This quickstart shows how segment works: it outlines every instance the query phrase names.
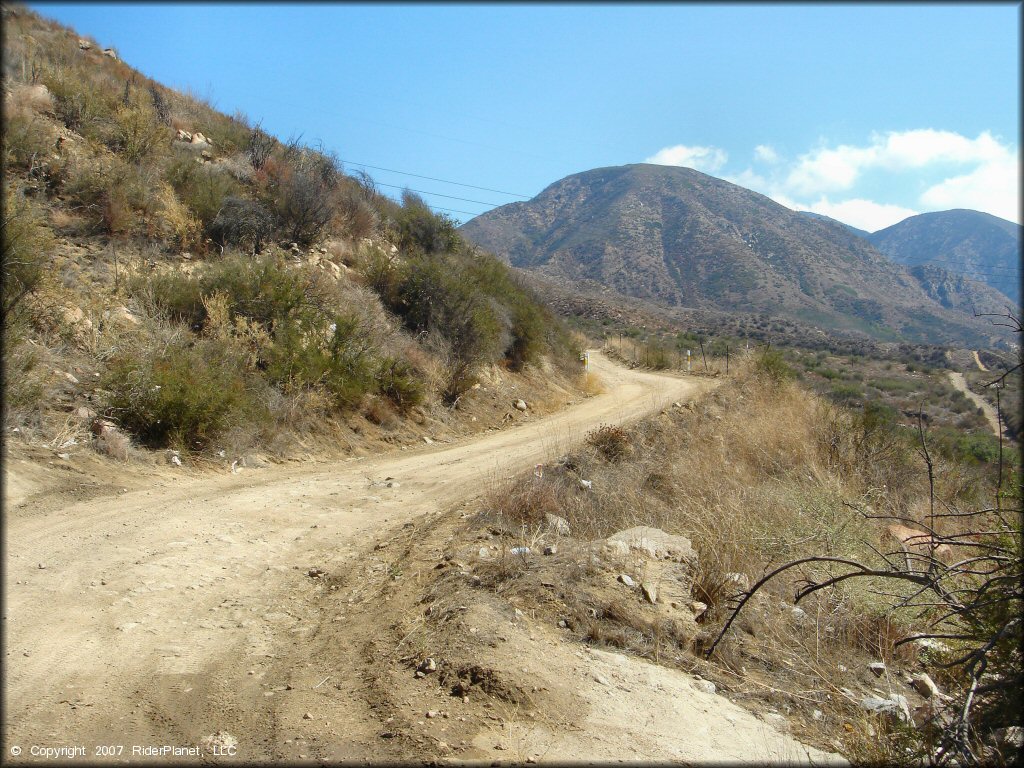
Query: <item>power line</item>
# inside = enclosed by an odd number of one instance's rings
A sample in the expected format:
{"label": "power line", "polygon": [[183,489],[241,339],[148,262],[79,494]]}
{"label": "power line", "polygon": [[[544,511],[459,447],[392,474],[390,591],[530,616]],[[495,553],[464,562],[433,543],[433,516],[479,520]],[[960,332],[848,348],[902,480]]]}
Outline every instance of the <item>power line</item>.
{"label": "power line", "polygon": [[408,187],[400,185],[387,184],[382,182],[374,182],[379,185],[399,189],[407,189],[412,192],[441,197],[495,207],[504,205],[499,203],[493,203],[452,196],[439,193],[412,189]]}
{"label": "power line", "polygon": [[531,196],[514,193],[473,185],[407,172],[390,169],[352,161],[341,160],[341,162],[362,167],[430,180],[490,192],[528,199]]}

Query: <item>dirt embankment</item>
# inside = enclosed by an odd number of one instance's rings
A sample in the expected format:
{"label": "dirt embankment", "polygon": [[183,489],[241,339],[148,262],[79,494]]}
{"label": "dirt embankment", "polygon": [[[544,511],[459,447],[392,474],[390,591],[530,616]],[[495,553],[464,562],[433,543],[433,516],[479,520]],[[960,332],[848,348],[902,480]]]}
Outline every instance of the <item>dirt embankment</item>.
{"label": "dirt embankment", "polygon": [[[22,748],[19,760],[37,760],[29,746],[85,745],[87,758],[100,761],[153,760],[132,747],[205,744],[205,758],[220,744],[223,759],[245,762],[303,758],[391,759],[444,752],[421,739],[388,737],[395,714],[374,697],[373,646],[382,636],[372,585],[390,576],[395,563],[386,546],[406,527],[424,524],[477,494],[492,481],[559,453],[600,423],[621,423],[707,389],[711,381],[623,370],[594,353],[591,358],[607,390],[561,413],[441,447],[436,445],[328,465],[248,469],[237,475],[197,476],[155,482],[113,497],[49,500],[44,493],[5,511],[7,540],[4,746]],[[652,736],[646,756],[609,736],[611,720],[624,718],[591,698],[573,727],[583,729],[550,745],[552,757],[586,757],[593,744],[584,734],[608,741],[593,756],[701,758],[700,754],[657,746]],[[465,757],[481,757],[484,701],[459,718]],[[734,729],[742,711],[714,698],[699,702],[703,728]],[[636,706],[649,701],[650,670],[625,661],[620,675]],[[764,759],[763,739],[783,739],[774,754],[805,754],[800,745],[774,732],[759,731],[742,757]],[[696,711],[669,709],[657,715],[683,728]],[[621,663],[592,653],[576,663],[597,668]],[[683,682],[660,682],[666,708]],[[327,589],[352,609],[338,613],[323,597]],[[576,654],[550,638],[552,658]],[[124,748],[108,757],[94,752],[100,744]],[[337,644],[324,645],[332,630],[345,629]],[[549,675],[576,675],[555,665]],[[730,715],[716,720],[717,707]],[[332,582],[322,575],[345,574]],[[622,722],[623,734],[636,723]]]}

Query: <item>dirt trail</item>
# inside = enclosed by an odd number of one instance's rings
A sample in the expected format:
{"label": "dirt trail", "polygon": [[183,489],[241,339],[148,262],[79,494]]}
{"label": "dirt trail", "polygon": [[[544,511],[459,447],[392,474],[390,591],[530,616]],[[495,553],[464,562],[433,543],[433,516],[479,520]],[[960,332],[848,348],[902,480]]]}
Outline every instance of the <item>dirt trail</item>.
{"label": "dirt trail", "polygon": [[977,350],[972,350],[972,355],[975,362],[979,370],[986,373],[989,369],[983,365],[982,361],[981,361]]}
{"label": "dirt trail", "polygon": [[1000,426],[997,412],[995,408],[982,397],[970,390],[962,373],[954,371],[949,371],[949,377],[951,382],[955,388],[959,390],[973,402],[976,406],[981,408],[989,425],[993,432],[998,437],[1000,434]]}
{"label": "dirt trail", "polygon": [[[410,520],[436,514],[481,491],[486,484],[560,452],[600,423],[621,423],[708,389],[712,381],[625,370],[592,352],[591,361],[607,391],[554,416],[456,443],[327,465],[247,470],[237,475],[183,477],[176,483],[55,508],[36,499],[17,507],[6,506],[6,642],[3,747],[7,760],[36,761],[29,747],[84,746],[86,759],[106,761],[94,751],[98,745],[124,746],[111,760],[151,761],[154,756],[132,752],[133,746],[194,745],[222,730],[238,741],[220,740],[227,759],[248,762],[304,757],[304,738],[350,747],[344,754],[353,759],[382,759],[389,754],[378,737],[379,716],[352,696],[352,703],[315,727],[302,715],[321,673],[309,659],[308,643],[329,618],[320,616],[320,581],[306,575],[310,568],[357,573],[365,563],[365,551]],[[334,695],[360,680],[333,680]],[[304,696],[281,695],[300,680]],[[337,648],[340,658],[355,649]],[[12,760],[14,744],[24,751]]]}

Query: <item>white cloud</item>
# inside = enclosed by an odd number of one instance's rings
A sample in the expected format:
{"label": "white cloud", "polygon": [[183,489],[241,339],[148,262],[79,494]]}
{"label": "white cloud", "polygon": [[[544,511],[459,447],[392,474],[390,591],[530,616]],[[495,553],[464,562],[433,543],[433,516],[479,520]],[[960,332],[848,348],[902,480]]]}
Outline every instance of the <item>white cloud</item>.
{"label": "white cloud", "polygon": [[1016,153],[1003,159],[985,163],[966,174],[950,177],[926,189],[920,196],[920,203],[932,210],[945,210],[953,208],[965,208],[983,211],[1020,224],[1020,167]]}
{"label": "white cloud", "polygon": [[929,129],[916,129],[907,131],[872,135],[870,143],[864,146],[840,145],[833,148],[823,147],[800,156],[784,181],[785,187],[793,193],[807,195],[851,189],[867,170],[882,170],[895,172],[953,165],[983,165],[993,163],[1003,165],[1012,160],[1016,164],[1016,151],[1001,143],[988,132],[982,132],[975,140],[954,132]]}
{"label": "white cloud", "polygon": [[778,163],[781,159],[775,149],[769,145],[762,144],[755,147],[754,152],[755,160],[765,163],[772,164]]}
{"label": "white cloud", "polygon": [[[982,211],[1020,224],[1021,201],[1019,148],[985,131],[973,138],[954,132],[927,128],[871,134],[861,145],[843,144],[829,147],[826,143],[789,161],[779,155],[770,144],[756,145],[752,155],[758,171],[749,166],[739,173],[721,174],[723,179],[760,193],[793,210],[807,210],[820,213],[868,231],[876,231],[920,212],[965,208]],[[725,166],[728,156],[724,150],[714,147],[676,145],[662,150],[645,162],[689,166],[712,174]],[[865,181],[881,193],[866,192]]]}
{"label": "white cloud", "polygon": [[806,206],[801,206],[796,210],[807,210],[828,216],[851,226],[871,232],[877,231],[897,223],[911,216],[917,215],[919,211],[896,205],[879,203],[865,199],[855,198],[832,203],[825,196],[816,202]]}
{"label": "white cloud", "polygon": [[714,172],[723,167],[729,157],[724,150],[715,147],[697,146],[687,146],[682,144],[664,148],[643,162],[664,165],[688,167],[705,172]]}

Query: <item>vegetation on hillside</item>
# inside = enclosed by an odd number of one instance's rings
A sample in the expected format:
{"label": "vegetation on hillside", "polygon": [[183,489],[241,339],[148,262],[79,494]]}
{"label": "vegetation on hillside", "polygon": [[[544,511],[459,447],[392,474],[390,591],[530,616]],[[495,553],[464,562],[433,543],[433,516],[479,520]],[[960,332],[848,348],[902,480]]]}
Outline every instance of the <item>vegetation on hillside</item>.
{"label": "vegetation on hillside", "polygon": [[[661,663],[699,672],[735,700],[789,715],[793,729],[803,740],[843,752],[857,764],[909,764],[977,758],[995,764],[1011,761],[1014,749],[1003,740],[1020,713],[1021,574],[1020,459],[1014,451],[978,458],[939,449],[932,432],[901,429],[896,411],[876,402],[854,409],[811,393],[781,355],[756,351],[735,358],[729,380],[693,407],[673,408],[628,428],[604,427],[589,434],[583,445],[536,474],[518,476],[493,491],[474,525],[502,531],[502,548],[535,547],[556,514],[567,523],[557,549],[569,552],[564,559],[507,556],[497,561],[478,586],[530,606],[586,643],[617,647]],[[684,621],[687,605],[660,608],[639,588],[606,589],[590,543],[641,524],[690,538],[699,558],[691,583],[697,625]],[[896,521],[923,531],[933,530],[956,556],[929,569],[927,553],[908,561],[899,545],[887,539],[887,525]],[[906,717],[871,713],[860,703],[881,684],[910,701]],[[776,567],[810,557],[758,589],[706,663],[704,659],[742,596]],[[942,694],[920,697],[907,682],[927,672]],[[853,568],[839,563],[858,563],[877,572],[875,580],[837,578]],[[929,572],[941,578],[936,591],[917,591]],[[827,583],[793,605],[798,589]],[[881,682],[867,665],[884,661]],[[561,561],[564,581],[555,576]]]}
{"label": "vegetation on hillside", "polygon": [[[411,192],[398,203],[377,192],[368,176],[346,174],[333,152],[292,140],[281,142],[243,115],[224,116],[195,94],[177,92],[149,79],[97,44],[20,6],[5,6],[3,154],[6,186],[3,237],[6,426],[48,432],[57,393],[121,426],[143,445],[201,451],[230,436],[236,445],[266,443],[282,431],[310,429],[374,402],[399,414],[437,401],[456,405],[486,365],[503,365],[517,371],[547,359],[565,368],[577,355],[567,331],[501,263],[463,241],[449,218],[434,213]],[[66,392],[58,377],[72,368],[87,372],[100,386]]]}

